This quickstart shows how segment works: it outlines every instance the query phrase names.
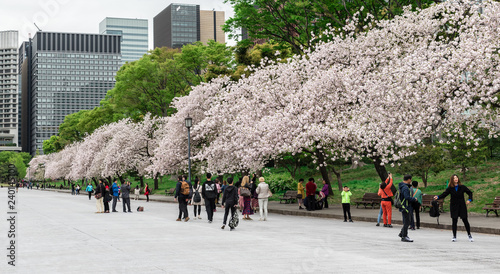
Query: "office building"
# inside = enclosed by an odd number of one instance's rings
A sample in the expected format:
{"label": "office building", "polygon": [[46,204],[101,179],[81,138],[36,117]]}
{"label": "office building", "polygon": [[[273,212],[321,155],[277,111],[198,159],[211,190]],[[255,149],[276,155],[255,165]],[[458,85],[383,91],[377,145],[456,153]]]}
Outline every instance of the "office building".
{"label": "office building", "polygon": [[23,137],[27,136],[27,140],[23,141],[23,150],[27,149],[33,156],[38,151],[43,154],[43,141],[58,133],[59,125],[63,122],[66,115],[86,109],[97,107],[108,91],[114,87],[115,82],[114,77],[121,64],[121,36],[115,35],[66,33],[47,32],[37,32],[33,39],[21,46],[20,64],[22,84],[22,127]]}
{"label": "office building", "polygon": [[0,151],[8,150],[13,151],[20,151],[18,133],[18,99],[18,31],[0,31]]}
{"label": "office building", "polygon": [[131,62],[140,59],[145,54],[146,54],[149,48],[148,31],[148,20],[144,19],[111,18],[107,17],[99,24],[99,33],[101,34],[122,35],[121,45],[122,63]]}
{"label": "office building", "polygon": [[222,11],[201,11],[199,5],[181,4],[171,4],[157,15],[153,18],[154,38],[154,48],[161,47],[180,48],[184,45],[200,41],[206,44],[210,40],[214,40],[221,43],[225,43],[225,35],[222,29],[225,19],[225,13]]}

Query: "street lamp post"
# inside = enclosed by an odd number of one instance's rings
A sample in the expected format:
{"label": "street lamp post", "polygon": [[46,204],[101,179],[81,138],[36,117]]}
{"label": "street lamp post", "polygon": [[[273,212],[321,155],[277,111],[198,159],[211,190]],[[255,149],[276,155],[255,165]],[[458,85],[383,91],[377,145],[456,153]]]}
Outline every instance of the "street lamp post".
{"label": "street lamp post", "polygon": [[190,129],[192,126],[192,118],[188,116],[189,117],[185,118],[185,125],[188,131],[188,172],[189,182],[191,182],[191,167],[190,150]]}

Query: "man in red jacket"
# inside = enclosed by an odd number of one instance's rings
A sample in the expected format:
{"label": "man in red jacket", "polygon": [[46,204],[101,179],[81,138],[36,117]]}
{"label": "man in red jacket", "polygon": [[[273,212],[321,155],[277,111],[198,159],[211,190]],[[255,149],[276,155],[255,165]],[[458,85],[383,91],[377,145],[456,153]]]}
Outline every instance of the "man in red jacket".
{"label": "man in red jacket", "polygon": [[315,209],[315,200],[316,202],[315,195],[317,187],[317,186],[314,182],[314,178],[309,178],[309,180],[307,184],[306,185],[306,189],[307,203],[305,203],[307,211],[314,211]]}

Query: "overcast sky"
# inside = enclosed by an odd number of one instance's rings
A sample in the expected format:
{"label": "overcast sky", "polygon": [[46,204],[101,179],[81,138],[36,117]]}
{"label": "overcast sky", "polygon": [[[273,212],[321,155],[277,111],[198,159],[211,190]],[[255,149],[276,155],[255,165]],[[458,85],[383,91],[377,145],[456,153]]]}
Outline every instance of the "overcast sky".
{"label": "overcast sky", "polygon": [[[45,31],[87,33],[99,33],[99,23],[106,17],[136,18],[141,19],[148,19],[149,23],[149,43],[150,49],[153,45],[153,18],[165,8],[172,3],[199,4],[202,10],[210,10],[225,11],[226,20],[233,15],[232,7],[228,4],[224,4],[224,0],[177,0],[173,1],[163,0],[46,0],[0,0],[0,31],[7,30],[19,30],[19,43],[28,39],[30,32],[32,37],[37,30],[33,23],[37,24],[39,28]],[[226,36],[226,42],[231,45],[234,45],[234,41],[228,41]]]}

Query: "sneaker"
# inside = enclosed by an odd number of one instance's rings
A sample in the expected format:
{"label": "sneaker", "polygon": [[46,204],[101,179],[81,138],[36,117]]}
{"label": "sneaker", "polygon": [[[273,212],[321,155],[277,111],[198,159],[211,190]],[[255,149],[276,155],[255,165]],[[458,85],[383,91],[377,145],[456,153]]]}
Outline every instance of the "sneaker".
{"label": "sneaker", "polygon": [[225,225],[224,224],[221,228],[221,229],[225,229]]}
{"label": "sneaker", "polygon": [[403,237],[405,238],[401,238],[401,241],[406,242],[413,242],[413,240],[412,239],[408,237]]}
{"label": "sneaker", "polygon": [[390,224],[388,224],[387,227],[391,228],[394,227]]}
{"label": "sneaker", "polygon": [[398,235],[398,237],[402,238],[402,234],[401,231]]}
{"label": "sneaker", "polygon": [[382,226],[386,227],[389,225],[385,224]]}
{"label": "sneaker", "polygon": [[376,226],[380,226],[379,222],[378,224],[377,222]]}
{"label": "sneaker", "polygon": [[347,220],[342,221],[345,222],[347,222]]}
{"label": "sneaker", "polygon": [[191,218],[187,217],[185,218],[185,222],[189,221],[189,219]]}
{"label": "sneaker", "polygon": [[202,217],[200,216],[198,216],[198,219],[202,219]]}
{"label": "sneaker", "polygon": [[235,228],[230,228],[230,231],[233,231],[234,229]]}
{"label": "sneaker", "polygon": [[261,219],[260,217],[259,221],[263,221],[262,217]]}
{"label": "sneaker", "polygon": [[451,241],[454,242],[458,241],[457,240],[456,237],[453,237]]}
{"label": "sneaker", "polygon": [[212,223],[211,219],[210,221],[209,219],[208,223]]}
{"label": "sneaker", "polygon": [[267,221],[266,217],[265,219],[264,217],[264,221]]}
{"label": "sneaker", "polygon": [[177,219],[175,220],[177,221],[181,221],[181,219],[179,218]]}
{"label": "sneaker", "polygon": [[470,235],[468,235],[468,238],[470,242],[474,242],[474,240],[472,236]]}
{"label": "sneaker", "polygon": [[353,223],[353,220],[351,219],[350,218],[349,222]]}

